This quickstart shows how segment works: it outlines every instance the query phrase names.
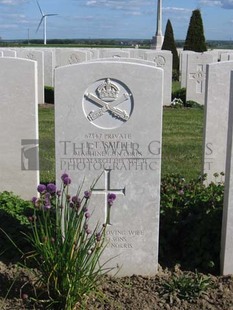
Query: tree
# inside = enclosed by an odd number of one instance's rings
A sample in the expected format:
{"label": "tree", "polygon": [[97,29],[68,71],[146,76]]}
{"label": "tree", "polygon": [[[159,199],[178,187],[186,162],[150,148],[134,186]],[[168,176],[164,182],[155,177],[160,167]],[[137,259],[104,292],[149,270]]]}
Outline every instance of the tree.
{"label": "tree", "polygon": [[192,13],[186,38],[184,46],[184,50],[189,50],[197,52],[203,52],[207,50],[204,33],[204,29],[200,10],[196,8]]}
{"label": "tree", "polygon": [[173,56],[173,70],[179,71],[179,58],[175,43],[173,30],[172,25],[169,19],[168,20],[166,26],[164,40],[162,47],[162,50],[168,50],[172,52]]}

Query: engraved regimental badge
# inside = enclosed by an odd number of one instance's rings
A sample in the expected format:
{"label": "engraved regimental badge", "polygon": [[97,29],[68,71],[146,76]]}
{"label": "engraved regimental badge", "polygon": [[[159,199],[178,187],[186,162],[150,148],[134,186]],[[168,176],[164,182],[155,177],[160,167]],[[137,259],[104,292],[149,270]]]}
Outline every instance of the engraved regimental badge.
{"label": "engraved regimental badge", "polygon": [[119,127],[123,124],[128,121],[132,113],[133,107],[133,98],[132,94],[126,85],[121,82],[114,79],[107,78],[105,79],[99,80],[89,87],[86,91],[83,98],[83,107],[84,113],[87,119],[94,125],[101,128],[106,129],[111,129]]}

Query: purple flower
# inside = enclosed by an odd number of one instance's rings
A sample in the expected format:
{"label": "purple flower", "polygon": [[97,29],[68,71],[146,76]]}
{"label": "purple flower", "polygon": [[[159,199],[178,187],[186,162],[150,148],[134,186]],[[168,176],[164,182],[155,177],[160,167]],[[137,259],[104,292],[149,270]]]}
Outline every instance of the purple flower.
{"label": "purple flower", "polygon": [[37,188],[37,191],[40,193],[42,193],[46,191],[46,186],[43,184],[39,184]]}
{"label": "purple flower", "polygon": [[37,217],[34,215],[30,216],[29,215],[28,219],[31,223],[32,222],[36,221]]}
{"label": "purple flower", "polygon": [[31,200],[34,205],[36,204],[34,203],[36,203],[38,198],[37,197],[33,197],[32,200]]}
{"label": "purple flower", "polygon": [[80,200],[81,199],[77,196],[73,196],[71,199],[73,203],[79,202]]}
{"label": "purple flower", "polygon": [[44,209],[47,210],[51,208],[51,203],[48,197],[46,197],[44,203]]}
{"label": "purple flower", "polygon": [[85,191],[84,193],[84,197],[87,199],[89,199],[91,195],[91,191]]}
{"label": "purple flower", "polygon": [[91,216],[92,215],[88,212],[86,212],[85,215],[86,219],[90,218]]}
{"label": "purple flower", "polygon": [[74,207],[74,203],[72,202],[69,203],[70,208],[73,208]]}
{"label": "purple flower", "polygon": [[96,240],[98,243],[101,239],[101,233],[99,232],[100,233],[96,233]]}
{"label": "purple flower", "polygon": [[69,185],[71,182],[71,180],[68,176],[64,178],[63,181],[64,185]]}
{"label": "purple flower", "polygon": [[109,193],[108,195],[108,199],[112,200],[113,202],[116,198],[116,195],[113,193]]}
{"label": "purple flower", "polygon": [[52,194],[54,194],[56,192],[56,188],[55,184],[51,183],[50,182],[47,186],[47,191]]}
{"label": "purple flower", "polygon": [[109,193],[108,196],[108,202],[109,206],[112,206],[115,199],[116,199],[116,195],[113,193]]}
{"label": "purple flower", "polygon": [[28,294],[24,293],[21,295],[21,297],[23,301],[28,300],[29,297]]}
{"label": "purple flower", "polygon": [[65,174],[62,174],[61,178],[64,183],[64,179],[70,176],[67,175],[69,174],[63,173]]}
{"label": "purple flower", "polygon": [[45,195],[45,197],[47,200],[51,198],[51,195],[48,191]]}
{"label": "purple flower", "polygon": [[90,229],[86,229],[86,234],[91,234],[91,230]]}

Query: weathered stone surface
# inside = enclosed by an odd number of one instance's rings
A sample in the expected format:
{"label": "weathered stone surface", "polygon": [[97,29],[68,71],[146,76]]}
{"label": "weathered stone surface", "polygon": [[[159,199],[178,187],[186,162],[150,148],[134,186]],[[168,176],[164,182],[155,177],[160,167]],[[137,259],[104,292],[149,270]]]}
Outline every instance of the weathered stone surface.
{"label": "weathered stone surface", "polygon": [[[119,269],[118,276],[137,274],[151,275],[156,273],[158,264],[158,243],[159,217],[161,149],[162,101],[163,70],[152,66],[110,60],[80,64],[56,69],[56,111],[55,115],[56,123],[56,151],[57,183],[59,183],[61,174],[67,172],[72,178],[71,193],[75,193],[85,177],[83,190],[87,189],[94,180],[100,177],[92,193],[92,197],[89,209],[92,214],[90,225],[97,222],[107,224],[107,234],[108,244],[103,257],[103,261],[115,257],[108,265],[117,267],[113,272]],[[117,198],[112,207],[108,206],[108,193],[115,193]]]}

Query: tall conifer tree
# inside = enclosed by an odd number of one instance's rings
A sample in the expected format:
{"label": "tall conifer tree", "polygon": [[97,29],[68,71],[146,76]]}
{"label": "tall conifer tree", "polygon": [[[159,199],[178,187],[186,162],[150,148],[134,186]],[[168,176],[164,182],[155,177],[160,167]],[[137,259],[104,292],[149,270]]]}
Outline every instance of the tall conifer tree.
{"label": "tall conifer tree", "polygon": [[207,50],[204,33],[204,29],[200,10],[196,8],[192,13],[186,38],[184,48],[184,50],[189,50],[197,52],[203,52]]}
{"label": "tall conifer tree", "polygon": [[166,26],[164,38],[164,41],[162,46],[162,50],[168,50],[172,52],[173,56],[173,70],[179,71],[179,58],[175,42],[174,38],[174,34],[171,22],[170,23],[170,19],[168,19]]}

